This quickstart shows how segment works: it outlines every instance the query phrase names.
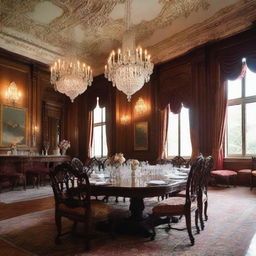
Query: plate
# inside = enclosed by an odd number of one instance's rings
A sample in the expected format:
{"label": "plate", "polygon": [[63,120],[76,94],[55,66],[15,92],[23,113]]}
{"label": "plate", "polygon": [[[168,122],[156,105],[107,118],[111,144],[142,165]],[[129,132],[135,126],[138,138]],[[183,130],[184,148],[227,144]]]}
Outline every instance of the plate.
{"label": "plate", "polygon": [[167,176],[169,179],[183,179],[187,178],[187,175],[179,175],[171,174]]}
{"label": "plate", "polygon": [[167,183],[165,181],[161,180],[152,180],[147,183],[150,185],[166,185]]}

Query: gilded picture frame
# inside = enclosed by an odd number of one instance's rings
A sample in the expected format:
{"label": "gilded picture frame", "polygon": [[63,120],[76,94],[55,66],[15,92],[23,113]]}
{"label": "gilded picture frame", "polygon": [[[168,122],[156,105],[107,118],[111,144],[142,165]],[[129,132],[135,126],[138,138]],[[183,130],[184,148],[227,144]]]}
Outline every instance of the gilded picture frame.
{"label": "gilded picture frame", "polygon": [[16,143],[18,145],[22,146],[26,146],[27,144],[27,109],[25,108],[20,108],[12,106],[5,105],[1,105],[1,131],[0,142],[2,147],[10,146],[12,143]]}
{"label": "gilded picture frame", "polygon": [[140,122],[135,122],[134,127],[134,150],[137,151],[147,151],[148,149],[148,122],[146,121],[138,121]]}

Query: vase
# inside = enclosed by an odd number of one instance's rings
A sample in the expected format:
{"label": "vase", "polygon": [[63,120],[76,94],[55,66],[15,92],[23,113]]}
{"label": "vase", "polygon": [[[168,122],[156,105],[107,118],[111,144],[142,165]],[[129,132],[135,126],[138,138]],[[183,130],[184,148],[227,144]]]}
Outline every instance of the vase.
{"label": "vase", "polygon": [[66,155],[66,149],[62,149],[61,154],[62,155]]}

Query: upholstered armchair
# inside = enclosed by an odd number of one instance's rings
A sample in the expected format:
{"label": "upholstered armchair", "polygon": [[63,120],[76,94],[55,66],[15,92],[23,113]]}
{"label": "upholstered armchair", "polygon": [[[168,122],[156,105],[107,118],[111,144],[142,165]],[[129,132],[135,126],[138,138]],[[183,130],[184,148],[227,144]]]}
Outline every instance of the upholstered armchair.
{"label": "upholstered armchair", "polygon": [[68,218],[69,220],[73,221],[73,231],[75,231],[78,222],[82,222],[84,225],[85,245],[85,249],[88,250],[90,249],[90,243],[92,227],[93,223],[99,220],[107,220],[112,209],[111,206],[95,200],[91,200],[90,185],[88,177],[86,172],[82,173],[78,173],[75,168],[73,168],[71,164],[63,163],[63,164],[56,166],[53,171],[50,172],[50,177],[55,199],[55,220],[57,228],[57,235],[54,243],[60,243],[60,236],[65,235],[62,232],[62,217]]}
{"label": "upholstered armchair", "polygon": [[[204,158],[201,156],[199,156],[192,165],[189,174],[186,187],[186,196],[183,197],[181,196],[170,197],[162,201],[157,205],[153,209],[153,217],[159,217],[165,216],[169,217],[176,216],[180,216],[184,215],[186,220],[186,228],[192,245],[194,245],[194,238],[192,233],[191,224],[191,212],[195,211],[195,221],[197,232],[199,232],[198,219],[198,205],[197,201],[198,197],[198,192],[200,184],[200,175],[204,166]],[[153,240],[156,234],[153,226],[153,234],[152,238]]]}

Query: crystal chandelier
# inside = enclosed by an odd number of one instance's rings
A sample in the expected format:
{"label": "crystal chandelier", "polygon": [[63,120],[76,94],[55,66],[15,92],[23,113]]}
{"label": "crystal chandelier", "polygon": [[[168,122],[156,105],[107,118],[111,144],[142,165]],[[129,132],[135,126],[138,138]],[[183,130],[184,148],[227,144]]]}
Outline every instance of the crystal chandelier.
{"label": "crystal chandelier", "polygon": [[147,50],[143,51],[142,48],[135,48],[135,36],[134,31],[130,28],[131,24],[131,0],[126,0],[125,7],[125,26],[126,28],[123,36],[122,45],[122,50],[118,49],[117,55],[113,50],[108,59],[107,65],[105,65],[105,77],[110,81],[112,81],[113,85],[117,87],[117,89],[125,93],[127,96],[128,101],[130,101],[133,94],[142,88],[145,82],[148,82],[153,71],[153,64],[150,59],[150,55],[148,55]]}
{"label": "crystal chandelier", "polygon": [[72,103],[76,97],[81,94],[87,89],[88,85],[90,86],[93,80],[91,68],[84,63],[81,63],[73,57],[65,59],[60,59],[54,63],[51,67],[51,84],[53,84],[55,89],[56,90],[67,95],[71,100]]}

